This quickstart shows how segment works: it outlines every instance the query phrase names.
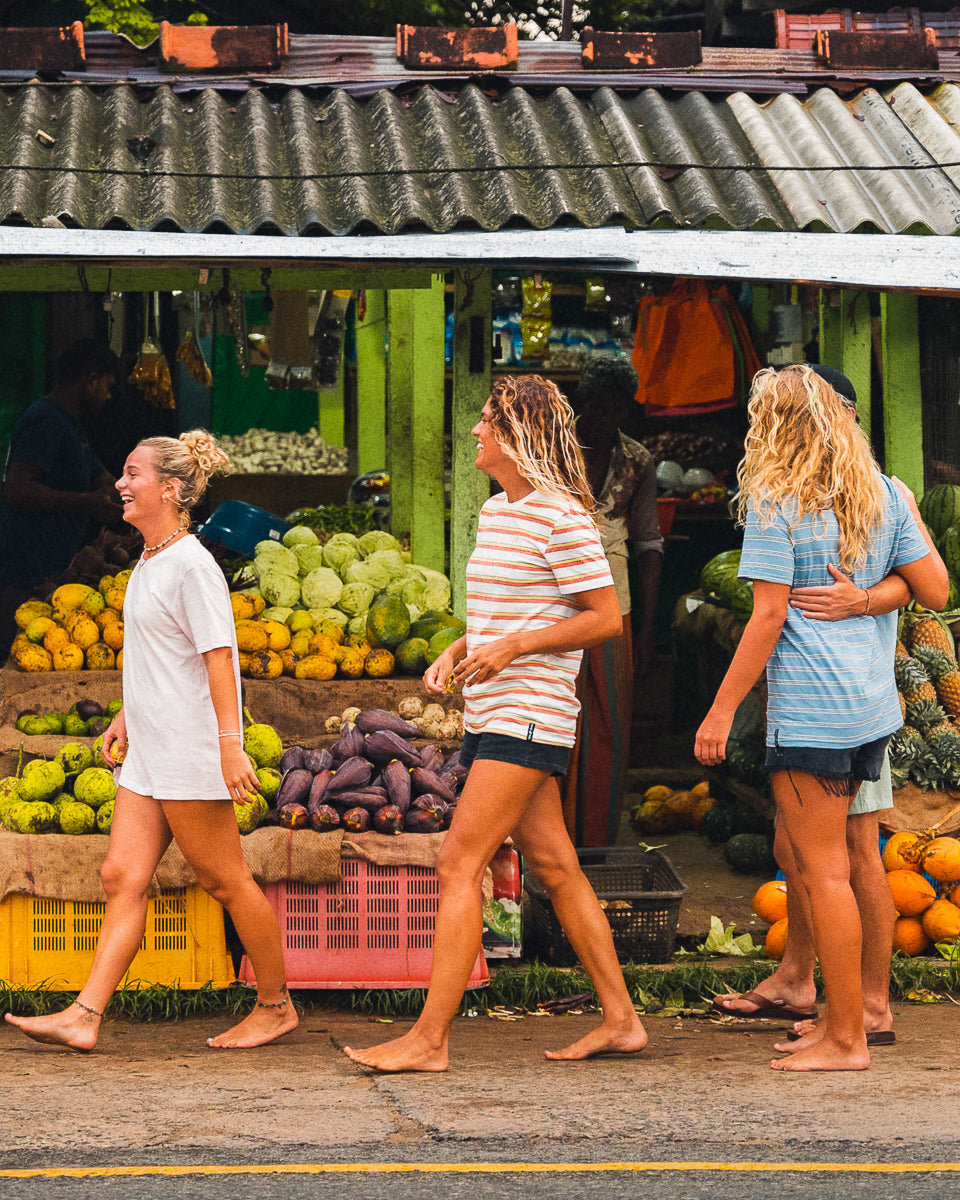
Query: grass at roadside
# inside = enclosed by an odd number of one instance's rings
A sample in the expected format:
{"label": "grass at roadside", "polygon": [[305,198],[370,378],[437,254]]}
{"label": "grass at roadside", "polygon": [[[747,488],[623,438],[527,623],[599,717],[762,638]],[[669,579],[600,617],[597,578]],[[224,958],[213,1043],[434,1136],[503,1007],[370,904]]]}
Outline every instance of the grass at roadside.
{"label": "grass at roadside", "polygon": [[[623,965],[624,979],[639,1011],[651,1012],[707,1009],[713,996],[722,991],[748,991],[773,972],[776,963],[759,959],[697,959],[687,956],[681,963],[658,966]],[[562,1000],[593,990],[586,975],[577,968],[554,968],[535,961],[494,968],[489,987],[468,992],[462,1010],[483,1012],[502,1007],[530,1011],[543,1002]],[[109,1014],[144,1021],[174,1020],[211,1013],[238,1014],[247,1012],[252,1002],[251,990],[241,986],[188,990],[155,985],[139,989],[130,986],[116,992],[109,1005]],[[895,958],[892,969],[891,993],[898,1000],[929,1002],[960,996],[960,954],[949,958]],[[336,1009],[386,1017],[416,1016],[423,1004],[423,989],[340,991],[299,990],[294,993],[297,1009]],[[62,1009],[74,999],[75,994],[42,987],[31,989],[0,984],[0,1009],[19,1015],[37,1015]]]}

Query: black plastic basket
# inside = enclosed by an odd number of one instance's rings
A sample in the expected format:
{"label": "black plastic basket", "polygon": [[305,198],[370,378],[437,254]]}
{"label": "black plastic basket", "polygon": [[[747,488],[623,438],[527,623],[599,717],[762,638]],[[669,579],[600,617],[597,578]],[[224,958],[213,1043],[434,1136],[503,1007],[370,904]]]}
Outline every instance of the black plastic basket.
{"label": "black plastic basket", "polygon": [[[645,851],[629,847],[599,847],[578,849],[581,867],[605,910],[620,961],[655,963],[668,961],[674,950],[679,922],[680,904],[686,889],[669,860],[658,851]],[[530,900],[533,950],[543,961],[559,966],[575,965],[578,959],[560,925],[548,895],[532,874],[525,874],[524,884]]]}

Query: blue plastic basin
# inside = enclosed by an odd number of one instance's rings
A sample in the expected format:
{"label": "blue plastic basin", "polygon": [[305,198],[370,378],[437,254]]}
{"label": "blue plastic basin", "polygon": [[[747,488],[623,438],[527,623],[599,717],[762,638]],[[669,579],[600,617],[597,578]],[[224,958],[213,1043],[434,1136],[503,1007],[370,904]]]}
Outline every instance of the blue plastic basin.
{"label": "blue plastic basin", "polygon": [[279,542],[292,526],[280,518],[248,503],[236,500],[227,500],[222,503],[198,530],[198,534],[211,542],[217,542],[235,553],[253,557],[256,545],[261,541],[271,539]]}

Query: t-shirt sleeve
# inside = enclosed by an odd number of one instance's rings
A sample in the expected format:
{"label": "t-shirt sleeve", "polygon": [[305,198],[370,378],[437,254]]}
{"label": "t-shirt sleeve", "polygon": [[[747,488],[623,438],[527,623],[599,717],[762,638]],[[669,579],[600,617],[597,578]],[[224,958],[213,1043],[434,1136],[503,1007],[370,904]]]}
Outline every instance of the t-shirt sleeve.
{"label": "t-shirt sleeve", "polygon": [[232,613],[227,595],[225,582],[217,567],[213,564],[213,571],[201,565],[190,566],[186,571],[180,587],[176,589],[171,599],[171,612],[199,655],[216,648],[233,646],[235,631]]}
{"label": "t-shirt sleeve", "polygon": [[598,529],[586,514],[566,513],[554,525],[544,553],[557,581],[561,593],[565,596],[614,585]]}
{"label": "t-shirt sleeve", "polygon": [[49,420],[31,415],[13,434],[9,451],[8,462],[16,461],[25,463],[38,469],[46,476],[50,473],[53,466],[53,457],[52,448],[58,441],[58,431],[54,430]]}
{"label": "t-shirt sleeve", "polygon": [[786,517],[779,505],[774,511],[772,524],[761,524],[751,503],[746,520],[743,547],[738,569],[738,577],[793,586],[795,570],[795,549]]}

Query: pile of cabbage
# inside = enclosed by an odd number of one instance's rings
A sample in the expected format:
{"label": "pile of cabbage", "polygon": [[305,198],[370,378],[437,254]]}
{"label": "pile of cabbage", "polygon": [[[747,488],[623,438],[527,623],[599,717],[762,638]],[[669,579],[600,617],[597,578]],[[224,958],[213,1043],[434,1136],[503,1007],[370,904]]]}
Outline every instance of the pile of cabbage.
{"label": "pile of cabbage", "polygon": [[375,597],[383,593],[398,595],[406,605],[412,622],[428,610],[447,611],[451,601],[450,579],[435,570],[409,562],[409,554],[402,551],[399,541],[386,531],[372,530],[359,536],[344,532],[335,534],[322,546],[314,530],[298,525],[291,528],[280,541],[264,540],[257,544],[253,561],[235,580],[247,591],[258,591],[267,606],[262,618],[283,621],[296,609],[308,610],[315,625],[330,618],[352,633],[364,633],[367,612]]}

